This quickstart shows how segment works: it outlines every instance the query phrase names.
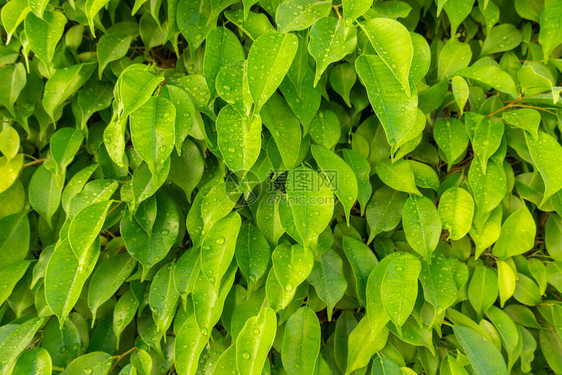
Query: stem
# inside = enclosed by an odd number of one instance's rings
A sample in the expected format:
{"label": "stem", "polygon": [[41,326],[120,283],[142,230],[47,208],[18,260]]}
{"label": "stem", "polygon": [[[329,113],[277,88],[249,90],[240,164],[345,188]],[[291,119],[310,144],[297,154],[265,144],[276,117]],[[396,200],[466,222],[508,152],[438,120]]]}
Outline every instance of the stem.
{"label": "stem", "polygon": [[124,202],[122,201],[121,201],[109,211],[106,216],[108,216]]}
{"label": "stem", "polygon": [[117,365],[122,359],[136,350],[138,349],[135,347],[132,348],[118,356],[114,357],[116,358],[116,360],[111,369],[109,372],[110,373],[114,370]]}
{"label": "stem", "polygon": [[26,163],[23,166],[23,168],[31,166],[42,163],[43,162],[47,159],[45,158],[41,158],[43,159],[37,159],[33,161]]}
{"label": "stem", "polygon": [[332,7],[336,13],[339,19],[341,20],[343,18],[340,13],[339,11],[339,7],[342,5],[335,5],[337,6],[332,6]]}
{"label": "stem", "polygon": [[[538,95],[540,95],[550,92],[548,91],[544,91],[546,92],[542,92],[529,95],[510,101],[507,105],[495,111],[488,115],[488,117],[491,117],[507,109],[511,108],[515,106],[523,106],[521,105],[517,105],[516,103]],[[538,108],[540,107],[535,107]]]}

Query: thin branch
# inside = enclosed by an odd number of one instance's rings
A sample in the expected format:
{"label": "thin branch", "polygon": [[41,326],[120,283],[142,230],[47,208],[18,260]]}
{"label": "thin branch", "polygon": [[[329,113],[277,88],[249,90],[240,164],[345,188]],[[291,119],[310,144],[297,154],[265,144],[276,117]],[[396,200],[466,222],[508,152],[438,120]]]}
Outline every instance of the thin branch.
{"label": "thin branch", "polygon": [[135,347],[132,348],[118,356],[114,357],[116,358],[116,360],[111,369],[109,372],[110,373],[115,369],[117,365],[122,359],[136,350],[138,349]]}
{"label": "thin branch", "polygon": [[46,159],[47,158],[43,158],[41,159],[37,159],[33,161],[26,163],[23,166],[23,168],[39,164],[45,161]]}

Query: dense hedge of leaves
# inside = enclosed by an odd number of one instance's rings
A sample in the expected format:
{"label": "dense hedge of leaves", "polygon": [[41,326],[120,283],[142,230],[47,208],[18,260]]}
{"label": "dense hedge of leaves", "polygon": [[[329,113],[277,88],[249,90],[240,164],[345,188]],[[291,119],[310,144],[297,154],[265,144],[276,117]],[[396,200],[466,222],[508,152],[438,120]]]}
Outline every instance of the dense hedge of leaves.
{"label": "dense hedge of leaves", "polygon": [[562,374],[562,86],[562,0],[94,0],[0,0],[2,29],[0,67],[0,374],[289,374]]}

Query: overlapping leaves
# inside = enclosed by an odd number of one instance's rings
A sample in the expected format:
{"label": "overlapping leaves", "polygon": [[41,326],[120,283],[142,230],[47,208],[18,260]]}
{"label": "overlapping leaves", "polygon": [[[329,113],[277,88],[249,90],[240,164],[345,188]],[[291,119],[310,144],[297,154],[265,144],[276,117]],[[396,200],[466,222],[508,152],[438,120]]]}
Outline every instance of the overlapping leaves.
{"label": "overlapping leaves", "polygon": [[74,0],[69,1],[5,0],[0,3],[3,30],[0,63],[0,371],[4,374],[333,374],[535,374],[562,373],[562,148],[561,143],[562,3],[558,0],[326,0],[168,0],[164,1]]}

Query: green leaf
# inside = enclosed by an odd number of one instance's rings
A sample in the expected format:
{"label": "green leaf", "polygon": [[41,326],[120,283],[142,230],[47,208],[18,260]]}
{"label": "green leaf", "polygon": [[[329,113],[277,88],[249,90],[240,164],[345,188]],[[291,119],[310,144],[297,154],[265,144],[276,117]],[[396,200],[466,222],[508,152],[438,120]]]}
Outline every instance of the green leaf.
{"label": "green leaf", "polygon": [[210,283],[217,286],[222,277],[226,272],[234,256],[238,234],[240,229],[241,223],[240,215],[234,212],[224,218],[218,221],[212,226],[207,235],[203,238],[201,250],[201,266],[203,274],[207,277]]}
{"label": "green leaf", "polygon": [[[9,65],[0,69],[0,80],[3,84],[2,90],[0,93],[0,103],[8,109],[11,114],[15,117],[14,104],[26,85],[27,79],[25,68],[21,62],[14,65]],[[2,153],[10,159],[14,156],[19,146],[19,137],[14,140],[13,128],[7,126],[0,135],[3,142]],[[5,152],[7,144],[3,143],[9,141],[12,140],[12,147],[16,147],[16,150],[11,152]]]}
{"label": "green leaf", "polygon": [[388,316],[398,329],[402,326],[413,310],[418,290],[418,279],[421,269],[420,261],[414,256],[408,253],[401,253],[390,261],[387,266],[380,287],[380,292],[382,305]]}
{"label": "green leaf", "polygon": [[55,249],[49,260],[47,267],[45,278],[45,292],[46,300],[50,308],[58,318],[61,326],[74,306],[77,302],[79,298],[85,283],[93,270],[100,253],[100,241],[98,237],[88,249],[81,254],[80,258],[77,258],[70,245],[68,239],[64,239],[55,246]]}
{"label": "green leaf", "polygon": [[96,312],[101,305],[113,296],[133,271],[137,262],[126,253],[121,253],[103,262],[95,271],[89,284],[88,295],[88,304],[93,316],[93,321],[95,321]]}
{"label": "green leaf", "polygon": [[409,134],[415,123],[415,119],[417,115],[417,108],[418,100],[415,86],[412,85],[408,91],[404,91],[402,84],[397,80],[392,72],[380,56],[372,55],[361,55],[356,59],[355,68],[364,86],[366,87],[370,102],[385,131],[388,142],[394,150],[406,142]]}
{"label": "green leaf", "polygon": [[525,130],[531,134],[533,141],[538,141],[538,129],[540,125],[541,119],[540,113],[537,110],[524,108],[511,111],[503,112],[502,115],[502,119],[507,123],[512,126]]}
{"label": "green leaf", "polygon": [[163,76],[156,75],[147,69],[147,67],[141,64],[133,64],[126,68],[120,75],[114,90],[114,95],[118,103],[118,107],[123,118],[125,118],[138,109],[150,99],[155,88],[164,80]]}
{"label": "green leaf", "polygon": [[355,174],[349,165],[341,158],[333,152],[321,146],[312,145],[311,148],[312,155],[317,162],[323,172],[328,176],[335,172],[336,176],[335,181],[330,180],[332,189],[338,198],[339,202],[343,205],[348,225],[349,225],[350,213],[352,207],[354,206],[357,199],[358,191],[358,184]]}
{"label": "green leaf", "polygon": [[388,329],[384,327],[375,332],[372,331],[370,325],[368,317],[363,317],[352,331],[349,336],[347,358],[347,363],[346,374],[349,374],[356,370],[367,366],[373,355],[381,350],[386,344],[389,333]]}
{"label": "green leaf", "polygon": [[303,306],[294,312],[287,321],[284,332],[281,354],[284,369],[289,375],[308,374],[313,374],[316,366],[317,358],[319,354],[321,341],[321,328],[317,317],[313,310],[307,306]]}
{"label": "green leaf", "polygon": [[270,261],[272,250],[266,238],[258,228],[250,224],[243,224],[238,235],[235,250],[236,260],[240,270],[246,279],[249,285],[255,284],[267,271]]}
{"label": "green leaf", "polygon": [[29,198],[31,205],[35,211],[42,215],[48,224],[51,225],[51,219],[59,207],[64,183],[64,175],[57,175],[48,170],[44,165],[41,165],[32,176],[29,187]]}
{"label": "green leaf", "polygon": [[294,34],[268,33],[256,39],[252,45],[248,54],[247,73],[249,89],[255,105],[255,111],[259,112],[263,106],[282,82],[290,67],[298,47],[298,39]]}
{"label": "green leaf", "polygon": [[410,36],[412,39],[412,43],[414,51],[410,73],[410,79],[415,83],[417,83],[426,76],[430,69],[431,63],[431,52],[430,47],[428,43],[425,38],[421,35],[416,33],[410,32]]}
{"label": "green leaf", "polygon": [[372,7],[373,1],[371,0],[342,0],[343,10],[343,15],[347,22],[351,23],[364,14]]}
{"label": "green leaf", "polygon": [[174,353],[176,361],[176,369],[179,375],[196,374],[199,362],[199,358],[205,347],[209,338],[201,332],[194,315],[191,315],[184,323],[177,335],[174,345]]}
{"label": "green leaf", "polygon": [[314,116],[309,126],[309,133],[314,141],[328,149],[332,149],[338,142],[341,136],[341,127],[340,122],[336,114],[332,111],[320,109]]}
{"label": "green leaf", "polygon": [[472,56],[472,52],[469,45],[461,42],[457,38],[452,38],[444,45],[439,55],[438,64],[438,76],[439,80],[445,80],[455,75],[459,71],[469,66]]}
{"label": "green leaf", "polygon": [[30,264],[30,261],[23,260],[18,262],[10,264],[2,268],[0,271],[1,280],[4,280],[0,285],[0,303],[4,303],[12,293],[14,288],[18,282],[24,275]]}
{"label": "green leaf", "polygon": [[477,213],[474,217],[478,219],[483,217],[497,207],[506,194],[506,178],[504,170],[493,161],[489,160],[487,164],[486,173],[484,174],[481,167],[481,163],[476,162],[472,162],[468,174],[468,182],[472,191],[472,194],[477,207]]}
{"label": "green leaf", "polygon": [[54,55],[56,47],[63,34],[67,19],[62,12],[54,11],[45,11],[42,18],[40,18],[32,12],[28,13],[25,19],[25,33],[29,43],[29,47],[34,53],[43,63],[49,72]]}
{"label": "green leaf", "polygon": [[221,68],[229,64],[245,60],[244,51],[236,35],[228,29],[224,27],[217,27],[212,30],[207,37],[205,49],[205,56],[203,69],[205,78],[209,88],[214,92],[216,78]]}
{"label": "green leaf", "polygon": [[539,130],[537,140],[525,135],[526,142],[534,165],[536,169],[540,174],[544,182],[545,190],[541,205],[545,203],[548,199],[562,188],[562,175],[560,163],[556,163],[562,156],[562,146],[551,136]]}
{"label": "green leaf", "polygon": [[449,18],[451,26],[451,35],[456,35],[458,27],[471,12],[474,4],[474,0],[448,0],[444,3],[443,8],[445,12]]}
{"label": "green leaf", "polygon": [[[179,232],[179,213],[177,207],[170,197],[163,194],[156,196],[155,201],[156,215],[151,219],[143,217],[138,214],[134,216],[130,213],[125,213],[120,226],[122,236],[129,254],[140,262],[143,268],[143,279],[151,267],[163,259],[175,242]],[[150,225],[148,233],[145,229],[147,225]],[[147,207],[148,203],[143,203],[144,207]]]}
{"label": "green leaf", "polygon": [[521,348],[521,340],[519,331],[516,325],[510,317],[503,311],[495,306],[491,306],[486,313],[486,315],[494,325],[498,331],[502,340],[502,346],[505,348],[508,355],[508,370],[510,372],[515,361],[519,356]]}
{"label": "green leaf", "polygon": [[218,146],[227,166],[233,171],[242,173],[246,173],[254,164],[258,158],[261,146],[261,119],[259,115],[249,119],[243,116],[232,106],[229,105],[220,110],[216,123],[217,133],[217,140]]}
{"label": "green leaf", "polygon": [[56,173],[64,173],[67,167],[73,160],[80,148],[84,139],[84,132],[80,130],[76,130],[71,128],[64,128],[59,130],[51,137],[50,148],[50,153],[51,157],[56,164],[54,168],[52,166],[50,162],[52,160],[46,161],[46,167]]}
{"label": "green leaf", "polygon": [[377,265],[378,261],[377,259],[369,247],[360,241],[352,237],[344,236],[343,238],[342,245],[346,256],[352,268],[355,279],[355,290],[360,301],[364,306],[366,303],[366,287],[369,276],[373,268]]}
{"label": "green leaf", "polygon": [[[0,16],[1,22],[5,29],[7,34],[6,44],[9,44],[12,36],[15,32],[18,27],[25,19],[30,10],[29,4],[28,0],[15,0],[7,3],[3,6],[0,12]],[[47,2],[41,2],[47,5]],[[41,17],[40,13],[37,17]]]}
{"label": "green leaf", "polygon": [[440,252],[436,252],[432,258],[431,263],[421,262],[420,280],[423,287],[425,300],[431,304],[435,310],[435,315],[440,315],[448,308],[453,305],[456,300],[458,293],[458,289],[456,284],[454,271],[459,263],[454,259],[443,256]]}
{"label": "green leaf", "polygon": [[257,209],[256,218],[256,223],[258,227],[267,239],[271,245],[277,245],[279,238],[285,233],[285,229],[282,226],[279,209],[280,193],[271,192],[262,198]]}
{"label": "green leaf", "polygon": [[[413,57],[413,47],[411,38],[407,29],[399,22],[389,18],[375,18],[364,22],[361,26],[370,42],[380,58],[396,78],[405,91],[407,97],[415,95],[415,91],[410,88],[409,75]],[[382,76],[380,80],[385,80]]]}
{"label": "green leaf", "polygon": [[474,210],[474,201],[471,195],[464,189],[452,187],[445,191],[442,195],[439,202],[439,214],[443,228],[448,230],[450,240],[458,240],[465,236],[469,231],[471,227]]}
{"label": "green leaf", "polygon": [[0,194],[4,192],[13,185],[17,178],[23,166],[24,159],[22,154],[13,158],[9,159],[4,156],[0,157],[0,172],[3,177],[0,181]]}
{"label": "green leaf", "polygon": [[515,290],[513,295],[516,300],[524,304],[529,306],[533,306],[541,303],[541,295],[540,290],[536,283],[530,278],[523,274],[519,273],[517,275],[517,280]]}
{"label": "green leaf", "polygon": [[55,119],[59,117],[59,112],[64,103],[80,89],[88,80],[95,70],[95,64],[87,63],[89,64],[78,64],[62,69],[57,70],[49,79],[45,85],[45,90],[42,103],[46,112],[55,123]]}
{"label": "green leaf", "polygon": [[387,358],[382,357],[378,356],[373,362],[372,371],[372,375],[399,375],[403,374],[400,367],[391,360]]}
{"label": "green leaf", "polygon": [[152,97],[132,113],[130,118],[131,136],[135,150],[138,154],[147,164],[153,175],[157,174],[163,167],[165,162],[173,150],[175,139],[175,133],[174,122],[176,114],[176,109],[171,101],[162,97]]}
{"label": "green leaf", "polygon": [[177,303],[179,298],[179,294],[174,285],[174,269],[173,264],[168,264],[162,266],[155,276],[151,283],[148,297],[150,308],[152,311],[153,318],[156,324],[156,330],[161,333],[165,333],[171,324],[175,316],[177,308]]}
{"label": "green leaf", "polygon": [[421,195],[415,184],[414,174],[410,165],[405,159],[401,159],[394,162],[387,160],[375,164],[375,170],[378,176],[381,180],[384,183],[395,190],[401,191],[412,194]]}
{"label": "green leaf", "polygon": [[205,166],[204,160],[200,150],[194,142],[188,138],[186,138],[181,147],[181,156],[178,156],[176,152],[171,154],[171,164],[169,174],[170,179],[177,185],[183,189],[188,200],[191,201],[191,196],[193,191],[197,186],[203,177]]}
{"label": "green leaf", "polygon": [[439,120],[435,122],[433,129],[434,138],[440,149],[445,155],[449,167],[463,155],[468,145],[469,139],[466,132],[464,124],[459,120],[453,118],[445,120]]}
{"label": "green leaf", "polygon": [[308,276],[308,282],[314,287],[319,298],[327,303],[327,310],[328,320],[331,320],[333,309],[337,302],[341,300],[347,288],[347,282],[344,276],[343,269],[343,261],[337,252],[332,249],[327,249],[322,255],[319,261],[316,261],[312,270]]}
{"label": "green leaf", "polygon": [[98,237],[105,220],[107,212],[112,202],[103,202],[95,203],[84,208],[76,214],[76,215],[72,220],[68,229],[68,239],[73,252],[74,252],[79,259],[83,252],[87,251],[91,245]]}
{"label": "green leaf", "polygon": [[501,143],[504,131],[504,125],[500,120],[494,117],[486,117],[479,121],[474,130],[472,137],[472,146],[475,154],[481,163],[481,168],[483,173],[486,174],[486,168],[488,159],[497,151]]}
{"label": "green leaf", "polygon": [[96,351],[80,356],[71,362],[62,373],[64,375],[74,375],[83,374],[88,372],[92,375],[104,375],[108,374],[112,367],[113,363],[113,357],[107,353],[98,351]]}
{"label": "green leaf", "polygon": [[531,214],[524,203],[520,208],[507,217],[502,226],[501,233],[496,243],[493,248],[494,255],[503,260],[509,257],[521,254],[533,248],[536,234],[536,224]]}
{"label": "green leaf", "polygon": [[19,213],[13,214],[0,219],[0,269],[12,264],[17,263],[26,259],[28,253],[30,241],[30,224],[28,216],[24,210]]}
{"label": "green leaf", "polygon": [[39,328],[44,324],[44,318],[32,318],[18,325],[10,334],[3,338],[3,342],[0,345],[0,357],[1,361],[0,366],[0,371],[3,373],[12,373],[16,361],[18,357],[26,348],[30,344]]}
{"label": "green leaf", "polygon": [[283,33],[287,33],[291,31],[297,31],[305,29],[311,26],[320,18],[328,16],[331,10],[331,1],[305,0],[286,0],[281,3],[277,9],[275,18],[279,31]]}
{"label": "green leaf", "polygon": [[511,76],[507,73],[494,65],[474,65],[461,70],[456,73],[462,77],[472,79],[490,86],[501,92],[508,94],[513,98],[518,98],[518,93],[515,84]]}
{"label": "green leaf", "polygon": [[493,27],[490,31],[482,46],[481,55],[482,56],[511,50],[517,47],[522,42],[523,36],[522,32],[517,29],[513,24],[503,24]]}
{"label": "green leaf", "polygon": [[351,64],[347,63],[342,63],[334,66],[331,70],[329,74],[329,82],[333,90],[341,96],[349,108],[352,106],[350,100],[350,93],[357,79],[357,75],[354,68]]}
{"label": "green leaf", "polygon": [[[246,62],[235,62],[221,68],[216,77],[215,84],[215,88],[219,96],[235,108],[242,114],[247,114],[252,103],[252,98],[249,89],[246,74]],[[266,117],[263,111],[261,113],[262,117]]]}
{"label": "green leaf", "polygon": [[369,228],[369,236],[368,243],[372,242],[377,234],[394,229],[400,222],[402,218],[402,209],[408,197],[407,195],[401,192],[397,191],[385,186],[383,186],[374,193],[366,208],[366,217]]}
{"label": "green leaf", "polygon": [[498,278],[495,272],[491,268],[487,267],[480,263],[475,269],[468,288],[468,295],[470,303],[478,315],[480,321],[482,316],[495,301],[498,295]]}
{"label": "green leaf", "polygon": [[502,308],[507,300],[513,295],[515,289],[516,283],[516,277],[514,271],[508,263],[504,261],[497,261],[498,277],[498,288],[500,300]]}
{"label": "green leaf", "polygon": [[327,227],[332,218],[334,207],[334,198],[328,183],[325,178],[313,170],[305,167],[299,167],[290,171],[287,177],[287,184],[286,188],[288,204],[291,209],[292,214],[296,228],[296,230],[303,240],[305,247]]}
{"label": "green leaf", "polygon": [[494,344],[485,339],[486,338],[472,328],[456,325],[453,328],[455,335],[459,341],[469,359],[475,374],[482,375],[494,373],[499,375],[508,374],[506,365],[500,352],[494,345]]}
{"label": "green leaf", "polygon": [[[344,20],[331,17],[324,17],[315,22],[310,31],[310,42],[307,49],[314,58],[316,62],[316,72],[314,80],[314,86],[316,86],[322,74],[331,63],[342,60],[347,55],[351,53],[355,50],[357,42],[357,31],[355,25],[347,25]],[[316,5],[324,2],[315,2]],[[284,1],[282,4],[288,3]]]}
{"label": "green leaf", "polygon": [[540,25],[539,42],[541,45],[545,62],[549,60],[551,52],[559,45],[562,43],[562,32],[559,25],[562,19],[562,4],[556,1],[546,1],[544,11],[542,11],[540,18]]}
{"label": "green leaf", "polygon": [[134,38],[132,35],[116,33],[109,33],[102,35],[97,44],[97,56],[99,68],[98,73],[100,81],[103,77],[103,73],[108,64],[112,62],[120,59],[126,55],[128,51],[132,41]]}
{"label": "green leaf", "polygon": [[440,217],[435,206],[431,200],[424,196],[420,197],[410,196],[404,205],[403,214],[403,225],[406,238],[411,247],[427,261],[431,263],[431,255],[437,246],[441,233],[442,226]]}
{"label": "green leaf", "polygon": [[298,85],[291,80],[290,75],[288,75],[289,79],[283,80],[280,87],[284,96],[292,110],[300,120],[305,130],[309,128],[312,120],[319,110],[321,102],[321,91],[319,86],[314,87],[313,83],[314,75],[313,68],[307,68],[301,83]]}
{"label": "green leaf", "polygon": [[46,375],[51,374],[52,368],[52,363],[49,354],[45,349],[41,348],[34,348],[27,351],[22,355],[18,359],[14,368],[13,374],[23,374]]}
{"label": "green leaf", "polygon": [[372,194],[372,187],[370,183],[369,178],[371,167],[369,163],[359,152],[350,149],[346,149],[342,151],[344,159],[354,172],[357,180],[358,191],[358,195],[357,199],[361,208],[361,214],[364,214],[368,202]]}
{"label": "green leaf", "polygon": [[109,2],[109,0],[86,0],[84,8],[84,12],[86,16],[90,28],[91,34],[95,36],[94,19],[98,14]]}
{"label": "green leaf", "polygon": [[272,254],[272,263],[275,276],[279,283],[287,292],[291,292],[299,286],[308,277],[312,270],[314,265],[314,257],[311,250],[299,244],[294,245],[282,244],[275,248]]}
{"label": "green leaf", "polygon": [[278,148],[285,167],[291,169],[295,167],[298,162],[299,152],[302,137],[301,130],[301,126],[298,119],[293,113],[284,98],[278,94],[274,93],[263,107],[260,114],[263,122],[270,132]]}
{"label": "green leaf", "polygon": [[226,184],[222,183],[218,183],[211,188],[203,198],[201,204],[200,213],[204,226],[204,230],[203,234],[207,232],[206,230],[210,228],[221,219],[229,214],[234,206],[238,198],[238,195],[230,193]]}
{"label": "green leaf", "polygon": [[190,94],[180,86],[172,85],[167,85],[162,88],[161,95],[173,103],[176,110],[175,125],[174,129],[175,137],[175,145],[178,155],[182,155],[182,145],[191,131],[198,115],[196,111]]}
{"label": "green leaf", "polygon": [[125,328],[132,320],[136,314],[139,303],[131,289],[129,289],[120,297],[115,306],[113,313],[113,331],[117,339],[117,347],[119,344],[121,334]]}
{"label": "green leaf", "polygon": [[191,55],[193,56],[195,52],[208,35],[211,30],[215,28],[216,24],[216,18],[211,18],[212,10],[212,0],[199,0],[195,1],[189,0],[181,0],[178,2],[177,15],[177,24],[182,35],[185,35],[190,48]]}
{"label": "green leaf", "polygon": [[462,115],[467,102],[469,98],[469,87],[465,79],[459,76],[454,76],[451,80],[451,86],[453,90],[453,94],[457,105],[459,108],[461,115]]}
{"label": "green leaf", "polygon": [[243,374],[255,375],[261,374],[269,352],[275,338],[277,326],[277,318],[275,313],[271,308],[267,307],[262,309],[257,316],[248,319],[241,331],[236,340],[236,365],[239,372]]}

